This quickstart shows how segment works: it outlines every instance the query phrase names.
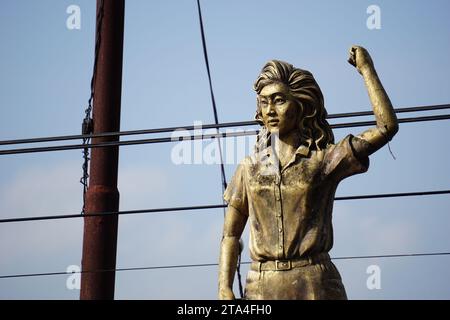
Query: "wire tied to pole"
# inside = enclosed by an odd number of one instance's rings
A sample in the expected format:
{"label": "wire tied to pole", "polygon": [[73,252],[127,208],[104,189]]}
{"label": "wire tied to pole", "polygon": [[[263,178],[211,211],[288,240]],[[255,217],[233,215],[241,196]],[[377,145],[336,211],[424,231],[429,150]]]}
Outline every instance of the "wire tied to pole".
{"label": "wire tied to pole", "polygon": [[[90,88],[90,95],[87,108],[85,110],[85,116],[82,123],[82,135],[89,135],[93,133],[93,127],[94,125],[92,117],[93,104],[95,89],[95,85],[97,70],[98,58],[100,49],[101,39],[101,32],[102,24],[104,13],[104,0],[102,0],[97,14],[96,21],[96,36],[95,49],[93,71],[91,79]],[[89,147],[85,147],[82,152],[83,154],[83,164],[82,166],[83,174],[79,182],[83,185],[83,205],[81,213],[82,215],[85,214],[86,195],[88,187],[89,172],[88,174],[90,157],[89,156]],[[83,138],[83,145],[89,145],[91,138]]]}

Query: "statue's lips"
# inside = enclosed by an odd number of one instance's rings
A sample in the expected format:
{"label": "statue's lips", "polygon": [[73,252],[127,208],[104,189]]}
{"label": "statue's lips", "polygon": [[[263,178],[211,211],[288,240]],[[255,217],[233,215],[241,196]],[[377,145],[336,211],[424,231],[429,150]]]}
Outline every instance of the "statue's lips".
{"label": "statue's lips", "polygon": [[277,119],[270,119],[268,122],[269,124],[274,125],[278,124],[279,122],[279,120]]}

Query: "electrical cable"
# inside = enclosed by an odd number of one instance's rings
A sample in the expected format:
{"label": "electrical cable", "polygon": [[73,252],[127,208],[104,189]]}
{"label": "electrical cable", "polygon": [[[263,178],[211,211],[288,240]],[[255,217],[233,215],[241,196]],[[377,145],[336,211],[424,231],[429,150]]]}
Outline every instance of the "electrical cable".
{"label": "electrical cable", "polygon": [[[207,134],[171,137],[167,137],[144,139],[109,142],[85,144],[78,144],[42,147],[26,148],[18,148],[14,149],[0,150],[0,156],[7,155],[29,153],[48,152],[70,150],[89,148],[117,146],[133,145],[174,142],[184,140],[199,140],[216,138],[221,137],[232,137],[254,135],[258,134],[258,130],[248,130],[250,131],[234,132],[224,132]],[[431,121],[444,120],[450,119],[450,114],[443,114],[445,115],[440,115],[416,117],[398,119],[398,123],[407,123]],[[360,122],[355,122],[335,124],[331,124],[331,128],[336,129],[354,127],[371,126],[377,123],[374,121],[364,121]],[[230,127],[248,125],[248,122],[236,122],[234,123],[226,123]],[[215,128],[219,127],[210,123],[209,128]],[[202,127],[204,130],[205,126]]]}
{"label": "electrical cable", "polygon": [[[203,24],[202,14],[201,11],[200,0],[197,0],[198,13],[199,19],[200,29],[201,33],[202,45],[207,72],[211,99],[214,117],[215,125],[218,126],[219,124],[218,115],[213,89],[211,76],[208,56],[206,44],[205,35]],[[222,152],[220,137],[218,135],[217,140],[219,150],[220,162],[221,175],[222,183],[222,193],[226,191],[227,185]],[[219,133],[218,128],[216,128],[217,135]]]}
{"label": "electrical cable", "polygon": [[[42,143],[72,140],[77,140],[97,138],[103,137],[120,136],[140,135],[172,132],[176,130],[180,130],[191,131],[197,129],[195,126],[189,126],[167,127],[150,129],[128,130],[129,131],[109,132],[84,135],[74,135],[54,136],[33,138],[6,140],[0,141],[0,145],[28,144],[35,143]],[[444,104],[440,105],[435,105],[400,108],[394,109],[396,113],[417,112],[430,111],[435,110],[450,109],[450,104]],[[259,124],[255,121],[241,121],[239,122],[233,122],[214,124],[206,124],[202,125],[202,129],[225,128],[232,127],[255,126]],[[351,117],[368,116],[373,115],[373,111],[363,111],[361,112],[338,113],[328,115],[327,119],[347,118]]]}
{"label": "electrical cable", "polygon": [[[205,263],[201,264],[195,264],[173,265],[155,266],[133,267],[110,269],[89,270],[74,272],[52,272],[32,273],[0,275],[0,279],[22,278],[43,276],[66,275],[71,275],[85,273],[115,272],[133,271],[174,269],[187,268],[210,267],[218,266],[218,263]],[[349,260],[370,259],[393,258],[416,257],[446,256],[450,255],[450,252],[436,252],[434,253],[423,253],[379,255],[353,256],[331,257],[331,260]],[[247,265],[251,263],[250,261],[240,262]]]}
{"label": "electrical cable", "polygon": [[[131,210],[111,212],[91,213],[85,215],[79,214],[53,215],[30,217],[12,218],[0,219],[0,223],[22,222],[33,221],[55,220],[77,218],[86,218],[99,216],[116,214],[119,215],[129,215],[149,213],[159,213],[181,211],[189,211],[224,208],[228,205],[224,204],[218,204],[216,205],[184,206],[180,207],[172,207],[148,209]],[[336,201],[354,200],[369,199],[388,198],[401,197],[422,196],[450,194],[450,190],[437,190],[435,191],[409,192],[410,193],[397,193],[375,194],[351,196],[335,197]]]}

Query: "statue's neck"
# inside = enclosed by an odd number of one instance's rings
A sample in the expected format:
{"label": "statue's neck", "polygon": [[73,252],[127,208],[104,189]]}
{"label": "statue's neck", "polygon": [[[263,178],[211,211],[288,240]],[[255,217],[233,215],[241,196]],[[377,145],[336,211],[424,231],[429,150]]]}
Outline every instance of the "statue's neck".
{"label": "statue's neck", "polygon": [[288,134],[281,136],[276,137],[273,141],[275,145],[273,149],[275,151],[280,162],[281,167],[284,167],[291,158],[293,157],[301,142],[301,139],[297,132],[293,130]]}

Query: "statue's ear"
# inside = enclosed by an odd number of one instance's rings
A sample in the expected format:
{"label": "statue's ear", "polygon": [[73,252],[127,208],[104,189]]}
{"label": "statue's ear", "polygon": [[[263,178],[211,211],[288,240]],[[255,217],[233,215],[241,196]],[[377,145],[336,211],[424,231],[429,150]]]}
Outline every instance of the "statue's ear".
{"label": "statue's ear", "polygon": [[257,105],[256,112],[254,118],[258,123],[259,125],[263,126],[264,124],[262,116],[261,109],[260,110],[258,99],[257,100]]}

